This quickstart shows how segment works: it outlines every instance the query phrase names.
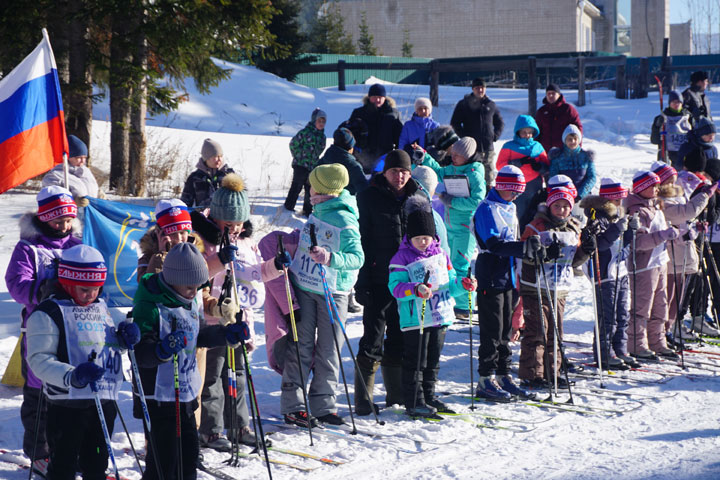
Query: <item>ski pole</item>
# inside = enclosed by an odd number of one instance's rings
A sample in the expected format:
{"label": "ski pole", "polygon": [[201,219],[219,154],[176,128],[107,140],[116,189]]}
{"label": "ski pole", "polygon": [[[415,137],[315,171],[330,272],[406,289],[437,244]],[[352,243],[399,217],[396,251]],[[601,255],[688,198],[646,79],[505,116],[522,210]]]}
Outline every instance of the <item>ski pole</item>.
{"label": "ski pole", "polygon": [[[412,410],[414,411],[417,405],[417,398],[419,393],[420,383],[420,372],[422,356],[422,348],[424,341],[424,322],[426,307],[426,299],[423,297],[421,305],[421,314],[419,326],[419,336],[417,354],[417,363],[415,373],[415,387]],[[430,272],[426,270],[422,284],[427,285],[430,276]]]}
{"label": "ski pole", "polygon": [[[177,459],[178,479],[183,479],[183,468],[182,463],[183,459],[182,452],[181,424],[180,409],[179,378],[179,368],[178,353],[173,353],[173,369],[174,383],[175,405],[176,427],[176,439]],[[177,319],[173,315],[171,329],[175,333],[177,325]]]}
{"label": "ski pole", "polygon": [[[471,389],[470,393],[471,399],[471,405],[470,409],[475,411],[474,400],[475,396],[474,391],[474,383],[473,360],[473,331],[472,333],[473,322],[472,292],[468,290],[468,308],[470,313],[469,318],[469,340],[470,374],[470,383]],[[472,272],[472,268],[468,266],[468,270],[467,274],[468,278],[471,278]]]}
{"label": "ski pole", "polygon": [[[677,270],[675,262],[675,254],[674,241],[670,241],[671,255],[671,259],[673,266],[673,279],[675,295],[676,313],[675,321],[676,327],[679,322],[680,310],[680,293],[678,289],[678,281]],[[684,361],[684,345],[682,337],[682,330],[678,328],[679,333],[679,337],[681,357],[681,368],[686,369]],[[686,252],[687,246],[685,243],[684,247]],[[685,265],[683,265],[683,270],[684,272]]]}
{"label": "ski pole", "polygon": [[[720,283],[720,272],[718,271],[718,267],[708,237],[704,234],[704,242],[706,247],[707,255],[710,260],[710,264],[712,268],[711,272],[714,273],[716,283]],[[713,310],[716,316],[716,322],[717,320],[717,309],[713,300]],[[712,293],[712,283],[710,286],[710,290]],[[715,326],[720,328],[720,323]]]}
{"label": "ski pole", "polygon": [[[34,429],[34,437],[33,451],[31,461],[31,467],[28,474],[28,480],[31,480],[33,472],[33,465],[35,461],[35,457],[37,453],[37,448],[40,425],[40,419],[42,412],[42,407],[44,403],[44,399],[45,395],[43,388],[41,387],[39,392],[38,405],[36,411],[36,415]],[[24,336],[24,333],[20,334]]]}
{"label": "ski pole", "polygon": [[592,257],[590,258],[589,263],[590,280],[592,284],[592,300],[595,320],[594,324],[596,345],[595,345],[598,363],[598,369],[600,380],[600,387],[605,389],[603,374],[600,335],[598,312],[597,307],[598,307],[596,286],[595,285],[595,277],[596,275]]}
{"label": "ski pole", "polygon": [[[600,327],[602,312],[602,295],[598,253],[597,255],[597,248],[590,257],[589,262],[589,269],[591,276],[591,280],[593,291],[592,297],[595,316],[595,328],[596,348],[598,364],[598,369],[600,380],[600,387],[605,388],[604,382],[602,361],[603,357],[601,346],[601,332]],[[591,209],[590,221],[593,222],[596,220],[596,213],[595,209]],[[602,337],[607,345],[607,338],[605,334],[604,316],[602,319],[603,326]],[[600,299],[600,310],[598,310],[598,296]],[[609,359],[605,357],[608,367],[609,371]],[[598,286],[596,288],[596,278]]]}
{"label": "ski pole", "polygon": [[[255,387],[251,371],[245,342],[243,341],[241,345],[246,375],[246,380],[249,392],[250,402],[254,421],[257,425],[259,436],[256,432],[256,442],[259,437],[260,441],[264,453],[269,479],[272,480],[272,473],[267,451],[267,446],[262,425],[256,393]],[[258,448],[256,443],[256,451]]]}
{"label": "ski pole", "polygon": [[[94,400],[102,430],[104,435],[108,454],[111,460],[115,473],[116,479],[120,479],[119,472],[114,454],[112,450],[111,441],[107,423],[104,414],[96,382],[91,382],[90,387],[93,392]],[[97,355],[94,349],[89,356],[87,361],[93,362],[97,356]]]}
{"label": "ski pole", "polygon": [[145,473],[140,463],[140,460],[137,453],[122,414],[120,410],[119,406],[116,400],[113,400],[114,405],[123,428],[125,432],[135,459],[139,470],[141,475]]}
{"label": "ski pole", "polygon": [[[632,277],[633,281],[631,290],[632,294],[632,309],[633,331],[633,352],[637,354],[638,349],[637,340],[637,299],[636,290],[637,286],[636,279],[637,268],[636,257],[636,244],[637,230],[632,228]],[[633,218],[638,218],[638,213],[636,212],[633,216]]]}
{"label": "ski pole", "polygon": [[[543,343],[544,376],[547,382],[549,395],[548,400],[553,401],[553,390],[549,364],[550,364],[547,337],[547,333],[545,325],[545,319],[543,307],[543,302],[541,288],[540,284],[541,272],[544,268],[539,252],[536,252],[535,265],[535,277],[536,294],[538,299],[539,315],[540,324]],[[549,297],[547,302],[550,302]]]}
{"label": "ski pole", "polygon": [[658,86],[660,101],[660,108],[663,119],[661,134],[661,157],[666,164],[668,161],[666,147],[666,136],[667,134],[665,118],[663,102],[663,89],[662,82],[658,76],[654,76]]}
{"label": "ski pole", "polygon": [[[313,446],[312,425],[308,403],[307,391],[302,372],[302,364],[300,354],[298,339],[297,328],[295,319],[289,280],[289,271],[287,266],[283,265],[284,279],[289,310],[290,321],[298,366],[301,387],[303,394],[304,401],[308,422],[308,432],[310,440],[310,446]],[[278,247],[282,253],[284,251],[282,236],[278,234]]]}
{"label": "ski pole", "polygon": [[[556,367],[557,363],[558,347],[558,339],[557,335],[553,335],[553,360],[554,358],[553,367],[553,386],[556,397],[558,394],[558,372]],[[552,305],[555,311],[557,311],[557,268],[558,264],[556,258],[553,263],[553,278],[554,282],[553,284],[555,288],[554,295],[552,295]],[[561,366],[565,360],[564,358],[561,358]],[[553,322],[556,318],[553,313]],[[548,292],[548,296],[550,297],[550,292]],[[553,332],[555,331],[553,328]]]}

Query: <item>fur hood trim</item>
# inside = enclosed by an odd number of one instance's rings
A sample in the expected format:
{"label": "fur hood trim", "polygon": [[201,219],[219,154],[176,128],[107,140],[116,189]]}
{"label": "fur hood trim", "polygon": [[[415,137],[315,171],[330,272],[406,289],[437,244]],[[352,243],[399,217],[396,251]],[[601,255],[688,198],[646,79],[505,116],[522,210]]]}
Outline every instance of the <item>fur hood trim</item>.
{"label": "fur hood trim", "polygon": [[591,209],[594,209],[602,215],[612,220],[624,215],[624,209],[622,206],[618,207],[609,200],[598,195],[589,195],[581,200],[579,204],[584,210],[585,215],[589,217]]}
{"label": "fur hood trim", "polygon": [[[29,211],[22,215],[19,221],[20,231],[20,239],[31,241],[43,234],[34,223],[33,219],[36,217],[37,212],[33,211]],[[72,233],[71,235],[77,238],[82,238],[83,225],[82,224],[77,217],[73,220],[72,229]]]}
{"label": "fur hood trim", "polygon": [[[395,100],[391,97],[386,95],[386,99],[385,103],[381,107],[382,109],[384,105],[387,105],[391,108],[396,108],[396,104]],[[369,95],[365,95],[362,100],[363,107],[364,106],[370,105]]]}

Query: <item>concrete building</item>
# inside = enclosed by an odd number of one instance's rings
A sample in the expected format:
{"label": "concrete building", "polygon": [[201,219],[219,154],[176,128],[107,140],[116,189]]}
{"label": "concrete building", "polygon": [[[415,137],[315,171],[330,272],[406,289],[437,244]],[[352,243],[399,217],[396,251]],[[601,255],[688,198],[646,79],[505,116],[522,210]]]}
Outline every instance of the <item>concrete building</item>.
{"label": "concrete building", "polygon": [[[338,0],[337,4],[346,20],[346,29],[357,44],[361,14],[365,15],[376,46],[382,55],[400,56],[405,38],[412,44],[414,56],[434,58],[599,51],[631,54],[635,56],[661,55],[662,51],[662,39],[670,34],[669,18],[669,0],[503,0]],[[686,45],[686,30],[677,29],[680,40],[677,48],[684,49]]]}
{"label": "concrete building", "polygon": [[670,24],[670,55],[693,55],[692,40],[692,28],[691,21],[680,24]]}

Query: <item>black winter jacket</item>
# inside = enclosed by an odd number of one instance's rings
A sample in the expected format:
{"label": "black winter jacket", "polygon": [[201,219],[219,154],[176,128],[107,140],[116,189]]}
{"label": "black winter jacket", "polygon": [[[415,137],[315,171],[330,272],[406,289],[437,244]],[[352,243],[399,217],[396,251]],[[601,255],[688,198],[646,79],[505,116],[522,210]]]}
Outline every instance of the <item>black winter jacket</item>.
{"label": "black winter jacket", "polygon": [[363,99],[363,106],[357,108],[352,111],[349,121],[351,123],[360,119],[367,126],[367,136],[356,136],[357,147],[367,155],[372,155],[375,159],[392,150],[397,146],[403,125],[399,112],[395,107],[395,102],[389,96],[379,109],[370,103],[369,99],[366,95]]}
{"label": "black winter jacket", "polygon": [[181,200],[189,207],[209,207],[213,193],[218,189],[224,177],[229,173],[234,173],[234,170],[226,165],[223,165],[220,169],[214,170],[209,169],[201,158],[197,165],[197,170],[190,174],[185,183],[181,197]]}
{"label": "black winter jacket", "polygon": [[318,165],[337,163],[344,165],[348,171],[350,182],[345,188],[350,194],[354,195],[366,189],[368,185],[368,181],[366,178],[362,167],[353,155],[346,150],[335,145],[331,145],[319,161]]}
{"label": "black winter jacket", "polygon": [[477,143],[477,151],[481,153],[494,151],[494,142],[498,140],[504,128],[504,123],[495,103],[486,96],[478,100],[472,93],[467,95],[457,103],[450,122],[454,130],[459,137],[469,136],[475,139]]}
{"label": "black winter jacket", "polygon": [[403,207],[409,198],[415,196],[425,197],[413,179],[409,180],[404,189],[405,196],[399,198],[394,194],[383,174],[377,174],[372,178],[369,187],[357,195],[357,200],[360,216],[359,223],[363,249],[365,256],[365,262],[359,273],[356,289],[361,290],[367,290],[373,285],[383,285],[387,287],[389,279],[389,266],[391,258],[396,254],[406,231],[407,218]]}
{"label": "black winter jacket", "polygon": [[705,92],[700,90],[693,86],[691,86],[682,92],[683,102],[683,108],[689,111],[691,124],[694,128],[701,117],[712,119],[710,107],[710,101]]}

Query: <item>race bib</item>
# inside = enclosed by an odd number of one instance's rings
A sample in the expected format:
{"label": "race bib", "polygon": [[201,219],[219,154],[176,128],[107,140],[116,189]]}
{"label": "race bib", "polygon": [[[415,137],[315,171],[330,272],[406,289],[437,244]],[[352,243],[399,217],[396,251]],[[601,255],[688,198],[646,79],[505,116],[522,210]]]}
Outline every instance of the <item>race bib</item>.
{"label": "race bib", "polygon": [[[293,261],[290,268],[298,285],[306,289],[317,293],[324,294],[324,290],[319,265],[311,259],[309,252],[312,245],[310,235],[310,225],[315,225],[315,229],[318,245],[332,252],[338,252],[340,248],[340,233],[342,229],[321,221],[312,214],[301,230],[299,242]],[[324,266],[327,284],[331,293],[336,293],[337,271],[329,266]]]}
{"label": "race bib", "polygon": [[[447,266],[447,261],[444,254],[438,254],[430,257],[421,259],[407,265],[408,274],[411,282],[423,282],[426,272],[430,272],[429,281],[433,295],[425,301],[426,307],[423,327],[430,327],[439,326],[449,319],[454,317],[453,309],[455,302],[449,291],[449,274]],[[422,305],[422,299],[416,297],[415,306],[419,319],[421,319]]]}
{"label": "race bib", "polygon": [[265,289],[263,281],[262,283],[261,271],[263,260],[256,251],[241,244],[236,254],[236,258],[234,262],[234,269],[237,288],[237,297],[239,305],[243,308],[259,308],[264,305],[265,295]]}

